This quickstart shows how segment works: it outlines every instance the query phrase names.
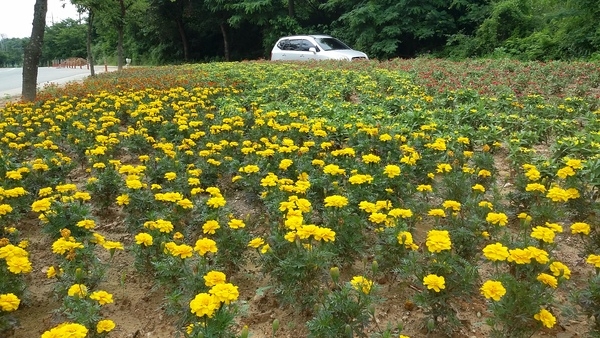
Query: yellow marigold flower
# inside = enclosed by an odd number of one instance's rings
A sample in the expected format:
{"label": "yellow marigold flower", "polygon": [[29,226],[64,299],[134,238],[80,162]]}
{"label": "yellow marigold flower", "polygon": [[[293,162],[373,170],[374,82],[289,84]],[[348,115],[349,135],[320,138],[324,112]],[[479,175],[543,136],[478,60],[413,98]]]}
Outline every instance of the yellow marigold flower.
{"label": "yellow marigold flower", "polygon": [[533,238],[541,240],[547,243],[552,243],[554,242],[555,232],[552,230],[546,227],[541,226],[538,226],[534,227],[530,236]]}
{"label": "yellow marigold flower", "polygon": [[260,237],[259,237],[252,239],[248,244],[248,246],[253,248],[257,248],[264,244],[264,240]]}
{"label": "yellow marigold flower", "polygon": [[458,143],[461,143],[466,145],[470,144],[470,141],[468,137],[458,137],[457,140]]}
{"label": "yellow marigold flower", "polygon": [[447,200],[443,202],[442,206],[447,209],[451,209],[456,212],[460,211],[461,207],[461,203],[453,200]]}
{"label": "yellow marigold flower", "polygon": [[322,167],[326,164],[325,163],[323,160],[317,159],[313,159],[311,163],[312,165]]}
{"label": "yellow marigold flower", "polygon": [[17,296],[12,293],[9,293],[5,294],[0,294],[0,309],[5,312],[9,312],[17,310],[20,304],[20,300]]}
{"label": "yellow marigold flower", "polygon": [[207,220],[202,227],[204,235],[205,234],[215,234],[215,231],[220,228],[220,227],[217,221],[215,220]]}
{"label": "yellow marigold flower", "polygon": [[487,201],[480,201],[478,204],[478,206],[492,210],[493,210],[493,204],[491,202]]}
{"label": "yellow marigold flower", "polygon": [[417,186],[416,190],[422,192],[432,192],[432,187],[433,186],[429,185],[422,184]]}
{"label": "yellow marigold flower", "polygon": [[222,197],[212,197],[207,200],[206,204],[212,208],[218,208],[226,205],[226,200]]}
{"label": "yellow marigold flower", "polygon": [[79,248],[84,248],[83,244],[73,241],[66,240],[66,239],[62,237],[58,239],[52,244],[52,249],[53,253],[57,254],[61,254],[61,255],[71,250]]}
{"label": "yellow marigold flower", "polygon": [[153,243],[153,238],[150,234],[142,232],[142,233],[137,234],[135,237],[136,244],[141,245],[147,246],[151,246]]}
{"label": "yellow marigold flower", "polygon": [[573,234],[577,234],[579,233],[585,235],[589,235],[591,228],[589,224],[582,222],[575,222],[577,223],[573,223],[570,228],[572,233]]}
{"label": "yellow marigold flower", "polygon": [[119,205],[127,205],[130,203],[130,199],[128,194],[122,194],[116,198],[116,203]]}
{"label": "yellow marigold flower", "polygon": [[41,338],[60,338],[64,337],[75,338],[84,338],[87,336],[88,330],[85,326],[75,323],[63,323],[49,330],[44,332],[41,336]]}
{"label": "yellow marigold flower", "polygon": [[365,201],[361,201],[359,204],[359,209],[369,213],[377,212],[380,209],[378,209],[376,204],[371,202]]}
{"label": "yellow marigold flower", "polygon": [[600,268],[600,255],[592,254],[591,254],[587,257],[586,262],[586,263],[590,264],[597,268]]}
{"label": "yellow marigold flower", "polygon": [[569,188],[565,191],[568,199],[576,199],[580,197],[579,191],[575,188]]}
{"label": "yellow marigold flower", "polygon": [[570,176],[574,176],[576,174],[573,168],[569,166],[567,166],[562,168],[557,171],[557,176],[562,179],[565,179]]}
{"label": "yellow marigold flower", "polygon": [[539,273],[536,279],[544,284],[545,284],[553,288],[557,288],[558,284],[558,280],[554,276],[544,273]]}
{"label": "yellow marigold flower", "polygon": [[285,234],[284,239],[285,239],[290,242],[294,242],[296,240],[297,234],[295,231],[290,231]]}
{"label": "yellow marigold flower", "polygon": [[509,252],[508,248],[497,242],[497,243],[487,245],[487,246],[483,248],[483,253],[486,258],[492,261],[502,261],[506,260],[509,256]]}
{"label": "yellow marigold flower", "polygon": [[369,220],[374,223],[379,224],[385,222],[387,218],[387,215],[382,213],[376,212],[374,213],[373,213],[369,216]]}
{"label": "yellow marigold flower", "polygon": [[352,184],[357,184],[370,183],[373,181],[373,177],[371,175],[355,174],[356,175],[352,175],[349,179],[349,182]]}
{"label": "yellow marigold flower", "polygon": [[429,274],[423,278],[423,283],[429,290],[433,290],[436,292],[440,292],[441,290],[445,289],[445,279],[443,276],[439,276],[434,274]]}
{"label": "yellow marigold flower", "polygon": [[498,301],[506,294],[506,290],[500,281],[489,280],[484,283],[480,289],[482,295],[487,299],[493,299],[494,301]]}
{"label": "yellow marigold flower", "polygon": [[490,171],[485,169],[481,169],[482,170],[479,170],[478,175],[479,177],[488,178],[486,177],[491,177],[491,175],[492,175]]}
{"label": "yellow marigold flower", "polygon": [[532,168],[527,170],[525,174],[526,177],[531,181],[536,181],[540,179],[541,177],[541,175],[539,171],[534,167]]}
{"label": "yellow marigold flower", "polygon": [[95,232],[93,234],[92,232],[93,238],[91,241],[92,243],[101,244],[105,242],[105,240],[104,236],[101,235]]}
{"label": "yellow marigold flower", "polygon": [[130,179],[125,181],[126,185],[126,186],[131,189],[138,190],[136,189],[141,189],[143,186],[142,182],[140,180],[136,179]]}
{"label": "yellow marigold flower", "polygon": [[440,252],[444,250],[451,250],[451,242],[448,230],[430,230],[427,235],[426,244],[429,251],[435,253]]}
{"label": "yellow marigold flower", "polygon": [[558,187],[553,187],[549,189],[547,195],[546,193],[546,197],[551,199],[554,202],[567,202],[569,199],[569,195],[566,190],[563,189]]}
{"label": "yellow marigold flower", "polygon": [[89,193],[85,192],[78,192],[80,191],[76,192],[75,193],[73,196],[74,199],[79,199],[83,201],[87,201],[91,199],[91,195]]}
{"label": "yellow marigold flower", "polygon": [[193,203],[189,199],[185,198],[181,200],[176,202],[177,204],[178,205],[184,209],[192,209],[193,207]]}
{"label": "yellow marigold flower", "polygon": [[450,164],[444,163],[440,163],[442,164],[438,164],[437,167],[436,172],[439,173],[446,173],[452,171],[452,167]]}
{"label": "yellow marigold flower", "polygon": [[51,206],[52,198],[42,198],[44,199],[34,201],[31,206],[33,212],[44,212],[49,210]]}
{"label": "yellow marigold flower", "polygon": [[529,264],[531,261],[531,254],[529,250],[527,249],[522,249],[519,248],[515,249],[509,250],[509,254],[508,259],[509,262],[514,262],[517,264]]}
{"label": "yellow marigold flower", "polygon": [[482,193],[486,191],[486,190],[484,186],[480,184],[476,184],[472,186],[472,190],[482,192]]}
{"label": "yellow marigold flower", "polygon": [[12,244],[11,245],[7,238],[5,243],[8,243],[1,247],[0,248],[0,259],[9,259],[15,257],[28,257],[28,255],[27,251],[20,247]]}
{"label": "yellow marigold flower", "polygon": [[14,256],[6,259],[6,263],[9,271],[14,274],[27,273],[32,272],[32,265],[27,256]]}
{"label": "yellow marigold flower", "polygon": [[324,173],[329,174],[333,176],[338,175],[344,175],[345,173],[345,169],[341,169],[338,165],[329,164],[324,167],[323,170]]}
{"label": "yellow marigold flower", "polygon": [[68,296],[74,297],[83,298],[86,296],[88,291],[86,286],[82,284],[73,284],[68,290]]}
{"label": "yellow marigold flower", "polygon": [[552,328],[556,323],[556,318],[550,312],[545,309],[541,309],[540,312],[534,315],[534,319],[538,320],[538,321],[542,322],[543,325],[548,328]]}
{"label": "yellow marigold flower", "polygon": [[233,218],[228,222],[228,226],[232,229],[237,229],[244,228],[245,226],[245,222],[244,224],[243,220]]}
{"label": "yellow marigold flower", "polygon": [[207,287],[211,287],[218,284],[222,284],[226,282],[226,276],[223,272],[212,270],[207,273],[203,278]]}
{"label": "yellow marigold flower", "polygon": [[401,231],[397,236],[398,243],[405,246],[405,248],[415,250],[415,246],[412,235],[410,232],[405,231]]}
{"label": "yellow marigold flower", "polygon": [[506,214],[502,213],[499,213],[489,212],[486,218],[486,221],[492,224],[503,226],[505,226],[508,222],[508,218]]}
{"label": "yellow marigold flower", "polygon": [[383,172],[387,177],[392,178],[393,178],[400,175],[401,171],[400,167],[396,165],[386,165]]}
{"label": "yellow marigold flower", "polygon": [[170,254],[176,257],[179,257],[183,259],[191,257],[193,254],[193,248],[190,246],[186,244],[182,244],[178,245],[174,243],[170,242],[171,243],[173,243],[173,244],[168,247],[168,250]]}
{"label": "yellow marigold flower", "polygon": [[368,164],[371,163],[379,163],[381,159],[379,156],[372,154],[367,154],[362,156],[362,160],[363,162]]}
{"label": "yellow marigold flower", "polygon": [[174,172],[167,172],[166,174],[165,172],[164,178],[168,180],[169,181],[171,181],[177,178],[177,174]]}
{"label": "yellow marigold flower", "polygon": [[93,300],[96,300],[100,305],[104,305],[108,304],[113,303],[113,298],[112,294],[102,290],[100,290],[92,293],[89,298]]}
{"label": "yellow marigold flower", "polygon": [[124,247],[122,243],[117,241],[105,241],[100,244],[106,249],[109,250],[124,250]]}
{"label": "yellow marigold flower", "polygon": [[324,206],[327,207],[334,207],[341,208],[347,205],[348,204],[348,200],[346,197],[338,195],[333,195],[325,198],[324,202]]}
{"label": "yellow marigold flower", "polygon": [[371,290],[374,285],[374,282],[362,276],[354,276],[350,282],[350,283],[354,289],[361,292],[365,294],[369,294]]}
{"label": "yellow marigold flower", "polygon": [[270,251],[271,249],[269,244],[267,244],[263,245],[260,249],[260,253],[263,254],[264,254]]}
{"label": "yellow marigold flower", "polygon": [[161,232],[165,233],[169,233],[173,230],[174,226],[173,226],[172,222],[166,220],[160,219],[159,219],[154,222],[154,229],[158,229]]}
{"label": "yellow marigold flower", "polygon": [[207,293],[201,293],[196,295],[194,299],[190,303],[190,311],[199,317],[207,316],[209,318],[213,316],[215,311],[217,310],[220,304],[218,300],[213,296]]}
{"label": "yellow marigold flower", "polygon": [[207,238],[202,238],[198,240],[197,240],[195,244],[194,250],[200,254],[202,256],[203,256],[208,252],[216,253],[218,251],[217,246],[215,241]]}
{"label": "yellow marigold flower", "polygon": [[301,198],[297,200],[296,199],[295,203],[299,210],[303,212],[309,212],[311,209],[312,204],[311,203],[309,200],[302,198]]}
{"label": "yellow marigold flower", "polygon": [[566,161],[566,165],[574,169],[581,169],[583,168],[582,161],[577,159],[569,159]]}
{"label": "yellow marigold flower", "polygon": [[293,161],[289,159],[284,159],[280,161],[279,165],[279,169],[286,170],[293,164]]}
{"label": "yellow marigold flower", "polygon": [[57,272],[54,266],[50,266],[47,270],[46,273],[47,278],[54,278],[57,274]]}
{"label": "yellow marigold flower", "polygon": [[444,210],[442,209],[431,209],[428,211],[428,215],[430,216],[439,217],[446,217],[446,214]]}
{"label": "yellow marigold flower", "polygon": [[530,257],[540,264],[545,264],[549,261],[549,257],[548,252],[542,249],[532,246],[528,246],[527,249],[530,253]]}
{"label": "yellow marigold flower", "polygon": [[248,173],[246,174],[256,173],[260,171],[260,167],[256,165],[247,165],[239,169],[239,172]]}
{"label": "yellow marigold flower", "polygon": [[109,319],[104,319],[106,320],[101,320],[97,323],[96,330],[99,333],[108,332],[112,331],[115,327],[116,325],[113,321]]}
{"label": "yellow marigold flower", "polygon": [[336,235],[335,231],[325,227],[317,227],[317,228],[313,234],[314,239],[319,241],[322,240],[325,242],[335,241],[335,235]]}
{"label": "yellow marigold flower", "polygon": [[387,134],[384,134],[380,135],[379,140],[383,142],[386,142],[392,140],[392,136],[386,133]]}
{"label": "yellow marigold flower", "polygon": [[563,231],[563,230],[562,226],[557,223],[554,223],[546,222],[544,226],[548,228],[557,233],[562,233]]}
{"label": "yellow marigold flower", "polygon": [[85,219],[80,221],[75,224],[79,227],[80,227],[90,230],[88,229],[93,229],[95,226],[95,222],[96,221],[92,220]]}
{"label": "yellow marigold flower", "polygon": [[396,218],[409,218],[413,216],[413,214],[411,210],[410,209],[406,209],[394,208],[388,212],[388,215],[393,217]]}
{"label": "yellow marigold flower", "polygon": [[544,185],[543,184],[535,183],[528,183],[525,190],[529,192],[533,191],[537,191],[543,193],[547,192],[546,191],[546,189]]}
{"label": "yellow marigold flower", "polygon": [[557,277],[561,276],[565,278],[566,279],[570,279],[571,272],[569,268],[564,264],[562,262],[556,261],[550,264],[549,268],[553,275]]}
{"label": "yellow marigold flower", "polygon": [[7,171],[6,174],[6,178],[12,179],[15,180],[21,180],[22,178],[22,176],[20,172],[16,171]]}
{"label": "yellow marigold flower", "polygon": [[51,195],[53,191],[53,188],[51,187],[44,187],[46,188],[41,188],[38,192],[38,196],[43,197]]}
{"label": "yellow marigold flower", "polygon": [[209,291],[210,294],[214,296],[217,301],[222,302],[229,305],[232,301],[236,301],[239,296],[238,287],[230,283],[221,283],[213,286]]}

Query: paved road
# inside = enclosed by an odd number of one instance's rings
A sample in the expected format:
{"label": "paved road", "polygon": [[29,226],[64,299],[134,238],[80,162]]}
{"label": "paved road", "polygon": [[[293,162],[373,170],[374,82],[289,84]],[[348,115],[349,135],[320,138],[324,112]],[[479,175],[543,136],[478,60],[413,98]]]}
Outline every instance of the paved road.
{"label": "paved road", "polygon": [[[38,88],[42,88],[45,85],[51,83],[59,84],[64,84],[71,81],[81,80],[90,75],[90,70],[84,66],[81,70],[79,67],[74,68],[38,67],[38,76],[37,80]],[[20,96],[22,92],[22,68],[0,68],[0,98],[8,96]],[[95,69],[96,73],[101,73],[105,71],[104,66],[96,66]],[[116,70],[116,67],[108,67],[108,71]]]}

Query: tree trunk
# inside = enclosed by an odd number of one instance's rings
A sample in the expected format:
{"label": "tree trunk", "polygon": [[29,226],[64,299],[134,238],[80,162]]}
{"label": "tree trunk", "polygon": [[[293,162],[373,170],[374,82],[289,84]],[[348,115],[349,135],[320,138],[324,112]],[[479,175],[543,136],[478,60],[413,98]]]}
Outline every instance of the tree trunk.
{"label": "tree trunk", "polygon": [[38,64],[41,57],[43,41],[45,29],[45,22],[47,10],[47,0],[36,0],[34,7],[34,16],[32,26],[32,32],[30,40],[25,49],[24,54],[23,71],[22,92],[22,96],[25,101],[34,101],[36,97],[38,69]]}
{"label": "tree trunk", "polygon": [[90,68],[90,74],[91,76],[95,76],[94,64],[94,61],[92,53],[92,43],[93,23],[94,13],[92,9],[88,10],[87,34],[87,40],[86,44],[87,52],[87,58],[88,64]]}
{"label": "tree trunk", "polygon": [[120,17],[117,25],[118,39],[117,54],[118,52],[118,71],[122,70],[124,58],[123,44],[124,34],[124,29],[126,9],[125,5],[124,0],[119,0],[120,8]]}
{"label": "tree trunk", "polygon": [[221,22],[220,25],[222,35],[223,39],[224,47],[224,53],[225,61],[230,61],[230,57],[229,46],[228,38],[226,30],[225,22]]}
{"label": "tree trunk", "polygon": [[177,18],[176,22],[177,24],[178,29],[182,42],[183,49],[184,55],[184,61],[188,62],[188,43],[187,39],[183,25],[183,22],[181,18]]}
{"label": "tree trunk", "polygon": [[295,16],[295,5],[294,1],[296,0],[288,0],[288,13],[289,17],[294,18]]}

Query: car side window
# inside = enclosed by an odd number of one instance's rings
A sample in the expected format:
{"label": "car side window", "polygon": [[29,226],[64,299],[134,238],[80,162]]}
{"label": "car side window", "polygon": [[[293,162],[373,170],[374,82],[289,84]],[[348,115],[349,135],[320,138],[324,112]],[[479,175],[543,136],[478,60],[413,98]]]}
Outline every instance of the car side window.
{"label": "car side window", "polygon": [[310,41],[303,39],[292,39],[294,40],[289,40],[289,48],[285,50],[302,51],[309,51],[309,48],[314,47],[315,47]]}
{"label": "car side window", "polygon": [[312,47],[315,47],[310,41],[306,40],[301,40],[301,50],[304,51],[310,51],[308,50]]}
{"label": "car side window", "polygon": [[281,40],[277,45],[278,48],[282,50],[291,50],[290,48],[290,44],[288,39],[284,39],[286,40]]}

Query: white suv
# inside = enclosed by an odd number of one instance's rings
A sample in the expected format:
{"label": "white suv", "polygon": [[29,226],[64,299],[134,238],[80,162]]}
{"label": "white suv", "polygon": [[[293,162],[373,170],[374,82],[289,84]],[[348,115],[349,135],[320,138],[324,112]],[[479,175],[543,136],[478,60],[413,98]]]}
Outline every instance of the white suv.
{"label": "white suv", "polygon": [[297,36],[288,36],[279,39],[273,48],[271,54],[271,60],[297,61],[310,60],[346,60],[350,61],[355,60],[368,60],[368,56],[364,53],[352,49],[339,40],[327,35],[299,35]]}

